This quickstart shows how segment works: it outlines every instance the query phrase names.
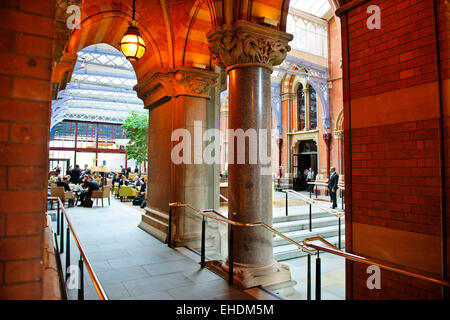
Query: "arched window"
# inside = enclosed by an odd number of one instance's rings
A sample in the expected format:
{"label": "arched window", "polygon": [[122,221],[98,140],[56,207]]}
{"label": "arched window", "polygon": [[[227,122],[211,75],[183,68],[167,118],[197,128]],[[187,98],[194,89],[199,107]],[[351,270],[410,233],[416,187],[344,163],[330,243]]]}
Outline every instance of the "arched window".
{"label": "arched window", "polygon": [[317,95],[314,89],[314,88],[311,87],[310,90],[310,106],[309,112],[310,130],[314,130],[317,129]]}
{"label": "arched window", "polygon": [[305,101],[305,97],[304,93],[303,86],[304,85],[300,84],[297,91],[298,111],[297,131],[302,131],[305,127],[306,114]]}

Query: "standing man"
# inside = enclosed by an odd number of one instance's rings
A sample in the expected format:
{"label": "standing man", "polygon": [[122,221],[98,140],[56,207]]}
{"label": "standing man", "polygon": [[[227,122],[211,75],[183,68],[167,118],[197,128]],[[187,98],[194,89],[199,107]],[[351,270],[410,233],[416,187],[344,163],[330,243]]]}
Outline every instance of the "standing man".
{"label": "standing man", "polygon": [[91,175],[91,171],[86,163],[84,166],[84,170],[82,174],[82,177],[86,176],[87,174],[87,176]]}
{"label": "standing man", "polygon": [[306,179],[307,185],[307,191],[310,192],[312,185],[308,184],[308,183],[312,181],[312,168],[308,168],[310,169],[308,170]]}
{"label": "standing man", "polygon": [[332,207],[330,208],[334,209],[337,207],[337,203],[336,194],[337,193],[339,176],[335,171],[336,171],[334,167],[331,167],[330,170],[330,177],[328,182],[328,186],[332,203]]}

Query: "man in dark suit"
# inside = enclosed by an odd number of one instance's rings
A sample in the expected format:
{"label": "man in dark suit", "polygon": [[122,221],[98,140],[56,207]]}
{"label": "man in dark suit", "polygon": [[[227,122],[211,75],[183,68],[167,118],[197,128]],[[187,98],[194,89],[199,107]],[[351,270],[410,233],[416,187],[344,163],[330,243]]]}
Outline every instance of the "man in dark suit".
{"label": "man in dark suit", "polygon": [[90,199],[94,190],[100,190],[100,187],[98,183],[94,180],[92,176],[88,176],[88,187],[82,191],[80,195],[80,199],[81,203],[82,203],[88,199]]}
{"label": "man in dark suit", "polygon": [[71,170],[70,177],[71,175],[70,181],[71,183],[76,184],[80,183],[81,170],[80,169],[78,163],[72,171]]}
{"label": "man in dark suit", "polygon": [[[66,176],[64,176],[61,181],[57,182],[57,186],[60,187],[60,186],[64,187],[64,191],[67,192],[71,191],[71,189],[68,182],[69,180],[70,179]],[[69,199],[69,206],[73,206],[73,199]]]}
{"label": "man in dark suit", "polygon": [[338,187],[339,176],[336,172],[335,168],[331,166],[330,171],[330,177],[328,182],[328,186],[332,203],[332,209],[335,209],[337,206],[337,200],[336,195]]}

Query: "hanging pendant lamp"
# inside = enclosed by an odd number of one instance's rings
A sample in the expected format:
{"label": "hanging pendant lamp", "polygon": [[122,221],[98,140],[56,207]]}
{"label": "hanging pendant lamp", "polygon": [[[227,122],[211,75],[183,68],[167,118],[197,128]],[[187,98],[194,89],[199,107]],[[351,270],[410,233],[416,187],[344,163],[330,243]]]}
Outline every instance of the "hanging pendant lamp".
{"label": "hanging pendant lamp", "polygon": [[143,39],[140,34],[137,21],[135,21],[135,0],[133,0],[133,18],[131,22],[120,43],[120,47],[121,51],[125,56],[127,60],[134,62],[138,61],[145,54],[146,48],[145,43]]}

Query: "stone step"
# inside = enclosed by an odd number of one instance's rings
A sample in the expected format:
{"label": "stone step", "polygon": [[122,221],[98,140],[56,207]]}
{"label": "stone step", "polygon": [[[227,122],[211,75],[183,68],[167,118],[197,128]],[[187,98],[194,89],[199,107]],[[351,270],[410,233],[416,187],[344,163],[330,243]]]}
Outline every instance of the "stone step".
{"label": "stone step", "polygon": [[[296,246],[292,244],[288,244],[286,245],[274,247],[274,256],[275,260],[280,261],[281,261],[298,258],[301,257],[308,255]],[[326,238],[324,239],[337,247],[339,239],[338,236],[335,236]],[[341,249],[344,249],[345,245],[345,237],[342,233],[341,238]],[[312,242],[315,243],[320,244],[320,242]]]}
{"label": "stone step", "polygon": [[[293,231],[304,230],[309,229],[309,216],[307,219],[291,221],[275,223],[272,225],[275,229],[282,233],[292,232]],[[313,230],[317,228],[329,226],[333,226],[338,224],[338,218],[334,216],[329,216],[321,218],[312,218],[312,228]],[[343,221],[341,218],[341,225]]]}
{"label": "stone step", "polygon": [[158,220],[167,225],[169,220],[169,215],[164,213],[159,212],[148,208],[146,208],[145,211],[146,211],[146,215],[151,217],[156,220]]}
{"label": "stone step", "polygon": [[[305,208],[307,209],[303,212],[295,212],[289,211],[289,215],[287,216],[279,216],[273,217],[273,224],[285,222],[309,219],[309,209]],[[330,214],[325,212],[314,212],[315,209],[313,208],[312,218],[315,219],[315,218],[330,217]]]}
{"label": "stone step", "polygon": [[[288,237],[297,242],[301,242],[306,238],[318,236],[325,238],[333,237],[338,235],[338,225],[330,226],[312,229],[314,231],[304,230],[283,233]],[[273,246],[275,247],[290,244],[288,241],[278,236],[273,239]],[[345,225],[341,225],[341,235],[345,233]]]}

